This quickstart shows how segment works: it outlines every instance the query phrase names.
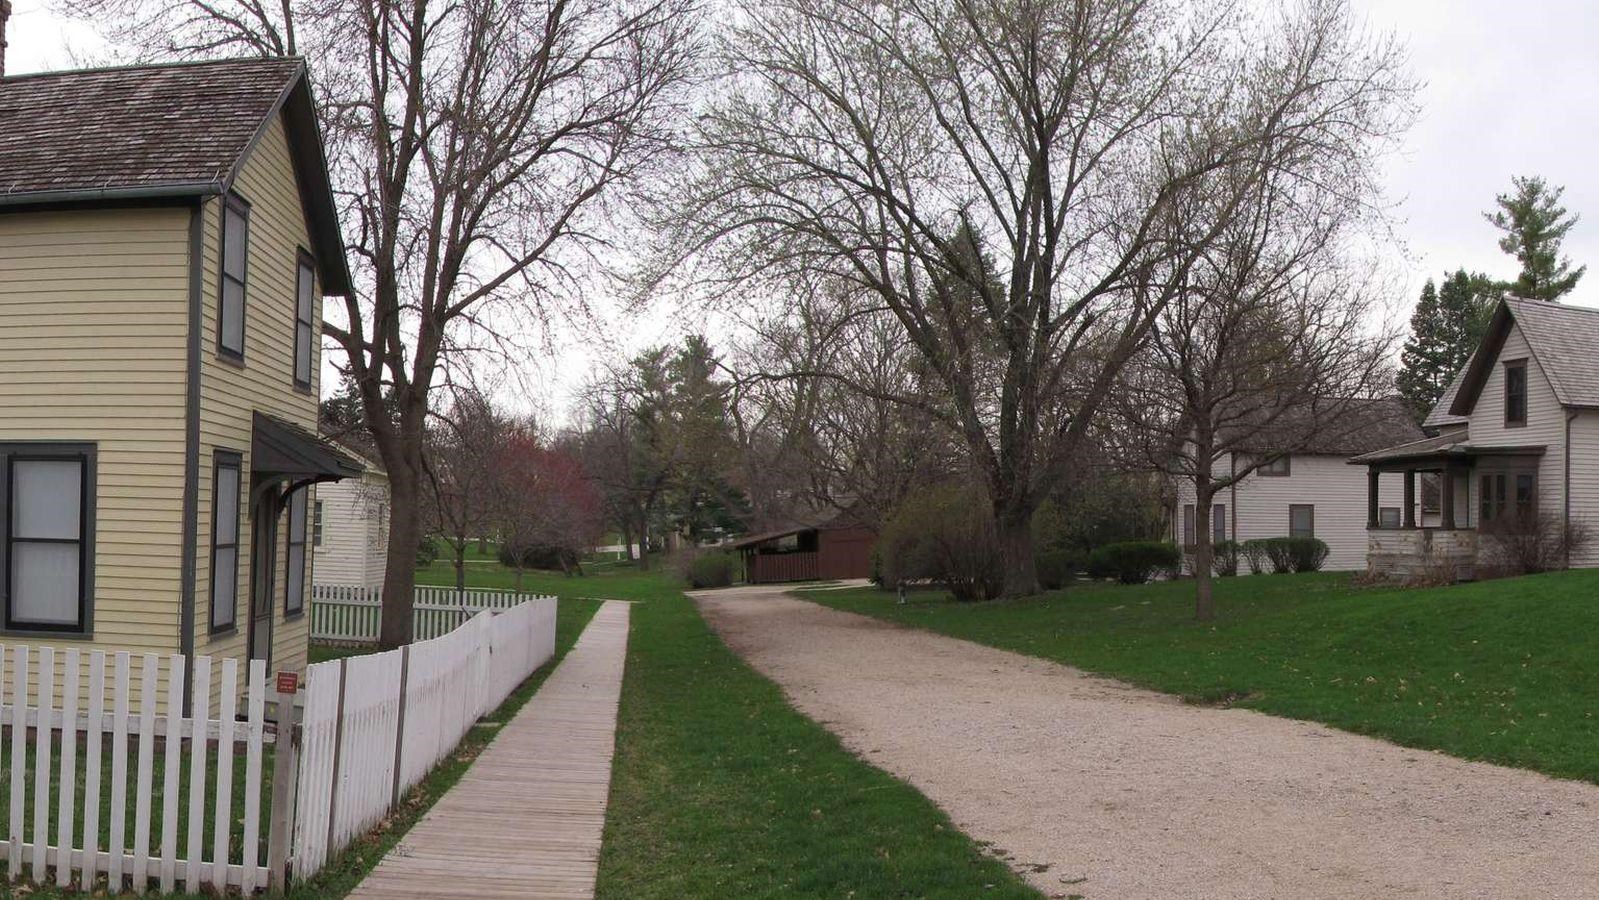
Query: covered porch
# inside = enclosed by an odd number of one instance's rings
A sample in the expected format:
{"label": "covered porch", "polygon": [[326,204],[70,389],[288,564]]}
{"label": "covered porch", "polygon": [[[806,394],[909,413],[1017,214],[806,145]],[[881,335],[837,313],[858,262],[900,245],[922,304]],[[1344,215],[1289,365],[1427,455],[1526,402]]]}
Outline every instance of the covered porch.
{"label": "covered porch", "polygon": [[[1510,512],[1528,512],[1534,507],[1539,464],[1545,449],[1542,445],[1504,446],[1473,446],[1463,433],[1450,433],[1357,456],[1349,462],[1368,467],[1367,492],[1368,574],[1401,579],[1424,577],[1466,581],[1475,577],[1481,548],[1480,524]],[[1383,473],[1403,474],[1401,498],[1385,498],[1380,490]],[[1436,507],[1424,505],[1418,493],[1419,475],[1436,477]]]}

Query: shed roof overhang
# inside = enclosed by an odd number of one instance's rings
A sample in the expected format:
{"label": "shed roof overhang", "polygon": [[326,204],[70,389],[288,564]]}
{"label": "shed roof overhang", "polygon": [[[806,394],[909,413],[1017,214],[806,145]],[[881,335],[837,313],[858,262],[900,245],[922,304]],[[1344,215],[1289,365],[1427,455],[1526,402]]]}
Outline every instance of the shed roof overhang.
{"label": "shed roof overhang", "polygon": [[360,476],[365,469],[360,463],[306,429],[256,411],[253,421],[251,468],[254,475],[267,478],[287,478],[295,482],[317,482],[334,481]]}

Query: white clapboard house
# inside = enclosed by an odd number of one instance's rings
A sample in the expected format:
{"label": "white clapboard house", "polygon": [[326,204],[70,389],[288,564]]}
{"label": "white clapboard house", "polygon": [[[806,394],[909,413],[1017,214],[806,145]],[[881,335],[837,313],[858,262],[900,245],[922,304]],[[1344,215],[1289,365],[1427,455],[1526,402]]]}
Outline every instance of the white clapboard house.
{"label": "white clapboard house", "polygon": [[[1423,423],[1433,436],[1395,444],[1359,455],[1352,461],[1365,480],[1363,520],[1369,534],[1370,568],[1376,573],[1406,577],[1425,567],[1449,566],[1457,577],[1472,577],[1486,543],[1481,534],[1483,524],[1502,517],[1551,517],[1554,522],[1599,525],[1599,311],[1543,301],[1509,299],[1498,305],[1480,346]],[[1575,551],[1567,563],[1574,566],[1599,566],[1598,539]],[[1436,505],[1423,479],[1441,484]],[[1387,511],[1396,506],[1404,510],[1396,522]]]}
{"label": "white clapboard house", "polygon": [[[1290,537],[1319,537],[1330,549],[1324,568],[1330,570],[1358,570],[1366,567],[1367,545],[1366,473],[1348,464],[1352,456],[1423,437],[1423,433],[1396,398],[1352,402],[1309,441],[1296,440],[1297,450],[1287,453],[1265,441],[1247,450],[1256,457],[1275,457],[1218,494],[1207,517],[1196,510],[1192,481],[1179,478],[1174,486],[1176,501],[1172,514],[1172,539],[1184,547],[1194,546],[1200,526],[1209,528],[1213,541]],[[1401,475],[1392,473],[1383,475],[1384,487],[1395,502],[1380,509],[1381,520],[1397,526],[1402,518],[1398,503]],[[1218,476],[1230,476],[1236,467],[1246,468],[1241,451],[1239,460],[1225,454],[1214,469]]]}
{"label": "white clapboard house", "polygon": [[368,457],[360,456],[365,468],[362,476],[320,486],[313,509],[312,541],[316,549],[316,565],[311,577],[315,588],[334,587],[361,588],[374,597],[381,592],[384,581],[389,520],[389,481],[380,464]]}

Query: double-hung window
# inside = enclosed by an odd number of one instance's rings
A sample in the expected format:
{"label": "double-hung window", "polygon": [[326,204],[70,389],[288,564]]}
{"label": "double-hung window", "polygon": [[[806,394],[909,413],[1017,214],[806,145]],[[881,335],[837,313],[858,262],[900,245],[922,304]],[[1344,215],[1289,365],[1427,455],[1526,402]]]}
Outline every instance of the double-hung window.
{"label": "double-hung window", "polygon": [[223,203],[223,214],[220,292],[218,311],[218,353],[224,357],[238,361],[244,360],[245,337],[247,261],[248,257],[249,207],[242,199],[229,195]]}
{"label": "double-hung window", "polygon": [[1227,520],[1225,503],[1212,505],[1212,539],[1215,544],[1226,540],[1227,532],[1226,524]]}
{"label": "double-hung window", "polygon": [[290,495],[285,588],[285,615],[295,615],[303,611],[307,554],[306,544],[307,536],[307,488],[299,488]]}
{"label": "double-hung window", "polygon": [[5,446],[6,484],[6,532],[5,545],[6,593],[5,624],[8,629],[86,634],[90,629],[93,561],[94,451],[91,445],[18,445]]}
{"label": "double-hung window", "polygon": [[1182,511],[1183,546],[1191,547],[1196,545],[1196,508],[1194,504],[1184,504]]}
{"label": "double-hung window", "polygon": [[210,609],[210,626],[213,631],[228,629],[236,625],[239,575],[239,548],[242,457],[239,453],[217,450],[214,457],[213,500]]}
{"label": "double-hung window", "polygon": [[317,547],[321,547],[323,543],[324,513],[324,501],[319,499],[315,501],[313,515],[313,546]]}
{"label": "double-hung window", "polygon": [[1295,538],[1307,538],[1314,537],[1314,506],[1310,504],[1290,504],[1289,509],[1289,536]]}
{"label": "double-hung window", "polygon": [[314,295],[314,265],[309,255],[302,250],[299,255],[296,285],[296,315],[294,349],[294,383],[296,388],[307,391],[312,387],[314,329],[313,325]]}
{"label": "double-hung window", "polygon": [[1527,420],[1527,374],[1526,359],[1506,362],[1504,366],[1504,418],[1506,426],[1524,426]]}

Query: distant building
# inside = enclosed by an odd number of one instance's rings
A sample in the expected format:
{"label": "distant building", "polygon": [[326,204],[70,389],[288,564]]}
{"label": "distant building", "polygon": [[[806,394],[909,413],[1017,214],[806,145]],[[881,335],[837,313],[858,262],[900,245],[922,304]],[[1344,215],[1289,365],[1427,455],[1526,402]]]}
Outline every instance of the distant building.
{"label": "distant building", "polygon": [[726,545],[740,553],[744,566],[744,581],[752,584],[798,581],[867,578],[872,574],[871,556],[877,533],[847,513],[840,513],[817,521],[743,537]]}

